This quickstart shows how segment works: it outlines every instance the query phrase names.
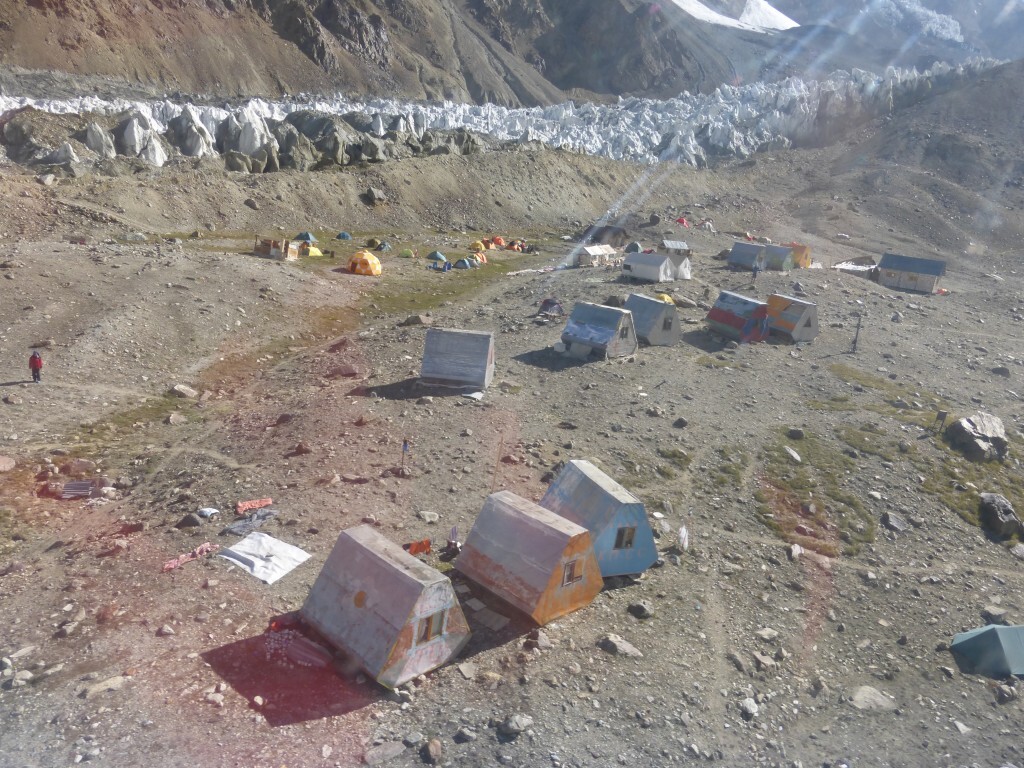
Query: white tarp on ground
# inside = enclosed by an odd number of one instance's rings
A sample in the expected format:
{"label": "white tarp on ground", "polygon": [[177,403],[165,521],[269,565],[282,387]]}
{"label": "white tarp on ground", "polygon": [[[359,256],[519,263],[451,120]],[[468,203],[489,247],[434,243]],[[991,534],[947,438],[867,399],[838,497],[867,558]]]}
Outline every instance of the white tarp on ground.
{"label": "white tarp on ground", "polygon": [[268,584],[272,584],[310,558],[310,554],[297,547],[260,532],[253,532],[229,548],[222,550],[218,555],[229,560],[244,570]]}

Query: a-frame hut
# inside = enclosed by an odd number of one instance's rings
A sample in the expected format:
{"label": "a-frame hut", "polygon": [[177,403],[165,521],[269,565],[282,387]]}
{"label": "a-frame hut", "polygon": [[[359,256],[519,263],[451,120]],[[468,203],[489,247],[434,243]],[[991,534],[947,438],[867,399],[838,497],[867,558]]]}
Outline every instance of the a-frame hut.
{"label": "a-frame hut", "polygon": [[736,241],[732,247],[727,258],[727,264],[731,269],[751,271],[756,263],[759,270],[764,270],[766,262],[765,246],[760,243]]}
{"label": "a-frame hut", "polygon": [[633,293],[628,296],[624,308],[632,314],[637,337],[649,345],[660,346],[671,346],[680,339],[680,323],[677,310],[673,304],[640,294]]}
{"label": "a-frame hut", "polygon": [[529,616],[540,626],[589,604],[603,588],[601,572],[593,550],[591,536],[585,528],[531,502],[510,491],[500,491],[488,496],[454,566],[472,581],[496,595]]}
{"label": "a-frame hut", "polygon": [[768,318],[770,332],[793,342],[811,342],[819,333],[817,305],[810,302],[780,294],[772,294],[767,298]]}
{"label": "a-frame hut", "polygon": [[620,357],[632,354],[637,351],[638,343],[632,316],[628,310],[580,301],[574,306],[560,339],[571,355],[582,357],[595,353],[602,357]]}
{"label": "a-frame hut", "polygon": [[451,583],[447,577],[409,554],[368,525],[362,525],[342,531],[300,611],[301,617],[326,639],[385,687],[393,688],[445,664],[457,655],[470,637],[469,628]]}
{"label": "a-frame hut", "polygon": [[931,294],[936,290],[939,280],[946,272],[946,262],[942,260],[912,257],[891,253],[884,253],[878,264],[878,280],[881,285],[891,288]]}
{"label": "a-frame hut", "polygon": [[426,333],[425,344],[420,374],[422,383],[455,387],[469,387],[486,388],[492,382],[495,360],[494,335],[490,332],[429,328]]}
{"label": "a-frame hut", "polygon": [[540,501],[540,505],[575,523],[587,528],[591,535],[595,552],[603,577],[641,573],[652,566],[658,558],[653,532],[649,523],[643,502],[590,462],[585,460],[572,460],[564,467]]}
{"label": "a-frame hut", "polygon": [[613,246],[606,244],[598,244],[600,245],[581,246],[574,253],[573,257],[574,261],[573,265],[581,267],[607,265],[616,254],[616,250]]}
{"label": "a-frame hut", "polygon": [[727,291],[722,291],[705,319],[711,331],[743,343],[753,343],[762,341],[768,337],[770,330],[768,319],[768,307],[766,303]]}
{"label": "a-frame hut", "polygon": [[787,246],[770,244],[765,246],[764,252],[765,256],[764,268],[770,270],[787,272],[795,268],[796,264],[794,256],[794,248]]}
{"label": "a-frame hut", "polygon": [[795,268],[810,268],[811,264],[811,248],[807,245],[794,242],[791,242],[784,245],[792,249],[792,253],[793,263]]}

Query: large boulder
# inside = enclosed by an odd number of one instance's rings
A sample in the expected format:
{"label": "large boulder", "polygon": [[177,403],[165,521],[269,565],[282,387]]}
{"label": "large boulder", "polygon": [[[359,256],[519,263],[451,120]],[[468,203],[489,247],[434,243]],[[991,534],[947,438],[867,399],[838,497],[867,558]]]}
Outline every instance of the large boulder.
{"label": "large boulder", "polygon": [[317,158],[317,153],[311,141],[289,122],[283,122],[274,126],[273,131],[278,144],[277,156],[279,168],[301,171],[307,171],[315,165]]}
{"label": "large boulder", "polygon": [[252,158],[245,154],[234,150],[230,150],[224,153],[225,170],[229,171],[247,173],[252,173]]}
{"label": "large boulder", "polygon": [[322,114],[307,110],[290,113],[286,118],[286,122],[293,127],[313,145],[319,155],[317,161],[321,164],[329,164],[344,165],[348,155],[352,154],[349,145],[359,142],[359,137],[344,119],[336,116]]}
{"label": "large boulder", "polygon": [[109,132],[93,120],[87,126],[85,130],[84,143],[88,148],[104,159],[113,159],[117,154],[113,137]]}
{"label": "large boulder", "polygon": [[210,132],[201,121],[194,108],[189,104],[178,116],[173,118],[168,122],[166,136],[167,140],[184,155],[190,157],[205,157],[215,154],[214,139]]}
{"label": "large boulder", "polygon": [[970,459],[980,461],[993,458],[1004,459],[1008,452],[1008,441],[1002,421],[989,413],[979,412],[974,415],[957,420],[946,428],[945,435],[950,444],[960,450]]}
{"label": "large boulder", "polygon": [[276,140],[267,123],[254,104],[250,103],[226,117],[217,127],[216,146],[223,153],[235,151],[251,157],[269,144],[276,144]]}
{"label": "large boulder", "polygon": [[60,147],[54,150],[41,159],[41,163],[49,165],[62,165],[79,162],[79,159],[72,145],[68,142],[64,142]]}
{"label": "large boulder", "polygon": [[121,122],[115,131],[115,140],[118,153],[129,157],[140,158],[150,165],[161,167],[166,163],[169,157],[169,153],[148,116],[141,113],[134,113]]}
{"label": "large boulder", "polygon": [[1024,525],[1017,515],[1010,501],[1000,494],[992,493],[981,493],[980,498],[980,520],[983,527],[999,537],[1008,538],[1016,534],[1024,533]]}

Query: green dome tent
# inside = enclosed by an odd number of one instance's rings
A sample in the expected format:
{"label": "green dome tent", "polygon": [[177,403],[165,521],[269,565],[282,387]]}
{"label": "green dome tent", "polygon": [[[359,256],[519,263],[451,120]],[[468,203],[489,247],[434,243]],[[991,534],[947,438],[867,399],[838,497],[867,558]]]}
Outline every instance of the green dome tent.
{"label": "green dome tent", "polygon": [[412,258],[416,256],[413,250],[406,248],[399,252],[398,256],[402,258]]}

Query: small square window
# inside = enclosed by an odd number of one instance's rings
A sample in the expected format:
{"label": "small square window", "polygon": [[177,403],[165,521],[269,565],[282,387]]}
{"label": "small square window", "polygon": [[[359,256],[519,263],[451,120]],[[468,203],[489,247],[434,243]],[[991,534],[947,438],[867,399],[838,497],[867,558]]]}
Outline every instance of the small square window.
{"label": "small square window", "polygon": [[576,559],[565,564],[563,578],[563,586],[565,586],[581,581],[583,577],[582,572],[582,564]]}
{"label": "small square window", "polygon": [[633,548],[636,529],[635,527],[622,527],[617,530],[616,540],[614,547],[616,549],[628,549]]}
{"label": "small square window", "polygon": [[670,316],[666,316],[663,321],[663,331],[671,331],[673,327],[673,318]]}
{"label": "small square window", "polygon": [[628,337],[629,333],[629,328],[625,326],[621,328],[620,333],[620,338],[624,339]]}
{"label": "small square window", "polygon": [[440,636],[443,631],[445,611],[442,610],[420,620],[419,623],[417,641],[419,643],[426,643]]}

